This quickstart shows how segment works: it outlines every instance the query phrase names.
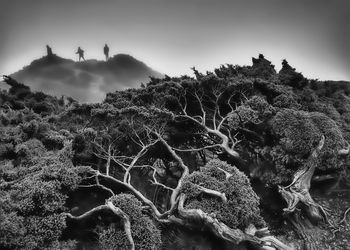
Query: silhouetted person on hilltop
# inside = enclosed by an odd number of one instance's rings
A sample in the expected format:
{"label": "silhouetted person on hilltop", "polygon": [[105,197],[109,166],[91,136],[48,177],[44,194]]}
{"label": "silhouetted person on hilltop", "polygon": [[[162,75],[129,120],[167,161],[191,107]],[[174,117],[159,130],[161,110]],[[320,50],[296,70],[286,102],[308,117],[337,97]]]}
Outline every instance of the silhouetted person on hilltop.
{"label": "silhouetted person on hilltop", "polygon": [[84,54],[84,50],[82,50],[79,46],[78,49],[76,53],[77,54],[79,55],[79,62],[82,58],[85,62]]}
{"label": "silhouetted person on hilltop", "polygon": [[109,58],[109,48],[107,44],[105,44],[104,49],[104,53],[106,58],[106,62]]}
{"label": "silhouetted person on hilltop", "polygon": [[53,54],[52,50],[50,46],[46,45],[47,51],[47,55],[48,57],[52,57],[53,55]]}

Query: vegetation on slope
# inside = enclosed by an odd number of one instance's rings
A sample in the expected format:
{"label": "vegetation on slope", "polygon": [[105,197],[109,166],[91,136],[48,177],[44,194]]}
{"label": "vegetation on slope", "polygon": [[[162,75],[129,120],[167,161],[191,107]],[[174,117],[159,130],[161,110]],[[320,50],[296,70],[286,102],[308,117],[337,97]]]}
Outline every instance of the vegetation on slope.
{"label": "vegetation on slope", "polygon": [[[72,99],[59,99],[39,92],[33,93],[30,88],[7,76],[3,79],[11,88],[0,93],[1,114],[0,141],[0,190],[1,194],[0,213],[0,247],[6,249],[61,249],[73,249],[81,247],[96,249],[168,249],[172,245],[188,249],[201,243],[187,242],[183,232],[206,235],[222,249],[238,245],[244,248],[285,249],[298,248],[304,240],[310,248],[324,244],[320,238],[311,237],[308,228],[318,228],[328,232],[336,231],[337,222],[330,220],[329,211],[312,199],[312,186],[332,182],[327,192],[349,187],[348,155],[349,151],[350,90],[347,84],[306,79],[284,60],[281,71],[277,73],[271,63],[262,54],[249,66],[226,65],[204,75],[193,68],[195,76],[155,78],[141,88],[108,93],[103,103],[80,104]],[[290,237],[292,230],[300,234]]]}

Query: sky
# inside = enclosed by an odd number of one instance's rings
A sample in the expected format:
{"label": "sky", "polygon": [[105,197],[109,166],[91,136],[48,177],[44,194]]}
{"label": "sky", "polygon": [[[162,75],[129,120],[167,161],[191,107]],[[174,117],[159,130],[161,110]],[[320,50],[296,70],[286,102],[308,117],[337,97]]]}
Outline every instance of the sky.
{"label": "sky", "polygon": [[103,45],[108,42],[110,49],[110,54],[127,53],[142,61],[155,70],[171,76],[192,74],[190,67],[194,66],[200,71],[212,70],[222,64],[251,65],[251,57],[257,57],[260,52],[279,69],[282,59],[286,59],[294,67],[308,77],[323,80],[350,80],[350,0],[344,0],[215,0],[68,0],[0,0],[0,74],[11,74],[36,59],[46,54],[45,44],[49,44],[59,56],[76,59],[75,51],[79,45],[84,49],[86,58],[103,59]]}

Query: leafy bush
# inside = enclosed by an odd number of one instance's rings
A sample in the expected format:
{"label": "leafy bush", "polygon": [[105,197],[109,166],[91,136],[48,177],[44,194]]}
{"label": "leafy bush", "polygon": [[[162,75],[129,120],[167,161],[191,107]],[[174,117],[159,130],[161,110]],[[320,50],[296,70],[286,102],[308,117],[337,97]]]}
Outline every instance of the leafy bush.
{"label": "leafy bush", "polygon": [[[245,229],[250,223],[260,227],[265,223],[260,215],[259,204],[259,199],[250,185],[250,181],[244,173],[240,172],[237,168],[219,160],[212,160],[203,167],[199,171],[195,171],[186,178],[182,191],[187,195],[187,201],[184,208],[200,209],[207,213],[215,216],[218,220],[223,222],[230,227],[233,228]],[[204,187],[210,189],[224,193],[227,198],[227,203],[224,203],[216,197],[202,194],[198,188],[198,186]],[[230,173],[232,176],[226,180],[226,175],[220,168]]]}
{"label": "leafy bush", "polygon": [[36,139],[31,139],[18,145],[16,147],[15,151],[20,159],[23,161],[31,162],[32,161],[39,157],[41,157],[45,154],[46,150],[42,142]]}
{"label": "leafy bush", "polygon": [[59,243],[62,232],[66,226],[66,216],[62,213],[66,211],[65,205],[70,191],[76,189],[81,180],[76,170],[67,158],[67,149],[62,150],[56,154],[44,154],[45,150],[41,142],[35,139],[32,139],[18,146],[18,153],[26,157],[31,157],[36,158],[28,165],[26,161],[24,166],[20,165],[15,167],[11,167],[3,168],[1,175],[9,177],[10,174],[15,176],[15,182],[4,186],[0,186],[0,194],[2,200],[0,204],[0,248],[11,249],[54,249],[54,246],[62,245],[72,246],[72,243]]}
{"label": "leafy bush", "polygon": [[304,87],[308,84],[308,80],[300,73],[296,72],[295,68],[292,68],[286,60],[283,60],[282,63],[282,67],[280,71],[279,72],[278,76],[281,84],[286,85],[288,85],[300,89]]}
{"label": "leafy bush", "polygon": [[277,113],[272,122],[272,127],[273,131],[279,139],[278,145],[280,145],[282,150],[280,150],[281,155],[280,159],[284,159],[283,162],[278,162],[278,157],[274,158],[277,165],[288,165],[297,169],[303,161],[318,144],[323,134],[325,137],[325,144],[320,154],[321,164],[318,168],[323,169],[339,168],[338,159],[338,151],[346,145],[341,130],[334,121],[322,113],[312,112],[297,111],[289,109],[283,109]]}
{"label": "leafy bush", "polygon": [[[128,215],[130,219],[131,224],[132,236],[134,240],[135,245],[135,249],[145,250],[154,249],[160,249],[161,243],[161,234],[159,230],[155,225],[150,218],[142,214],[142,204],[133,196],[129,194],[119,194],[112,199],[113,204],[118,207]],[[118,228],[114,225],[110,225],[107,229],[102,230],[99,234],[99,243],[101,249],[129,249],[130,245],[123,228]]]}

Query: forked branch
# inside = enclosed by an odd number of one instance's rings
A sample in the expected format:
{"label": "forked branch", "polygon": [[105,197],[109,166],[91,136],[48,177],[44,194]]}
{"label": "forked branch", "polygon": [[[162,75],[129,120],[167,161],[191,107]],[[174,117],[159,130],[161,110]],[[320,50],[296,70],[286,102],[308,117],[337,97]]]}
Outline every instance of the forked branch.
{"label": "forked branch", "polygon": [[124,230],[129,242],[131,247],[130,248],[131,250],[135,250],[135,246],[134,241],[132,236],[130,220],[128,215],[123,211],[119,208],[115,206],[114,205],[111,200],[107,200],[105,205],[101,205],[90,210],[79,216],[73,216],[72,214],[68,213],[64,213],[68,218],[76,220],[80,220],[85,219],[103,210],[108,210],[112,212],[118,217],[122,220],[124,226]]}

